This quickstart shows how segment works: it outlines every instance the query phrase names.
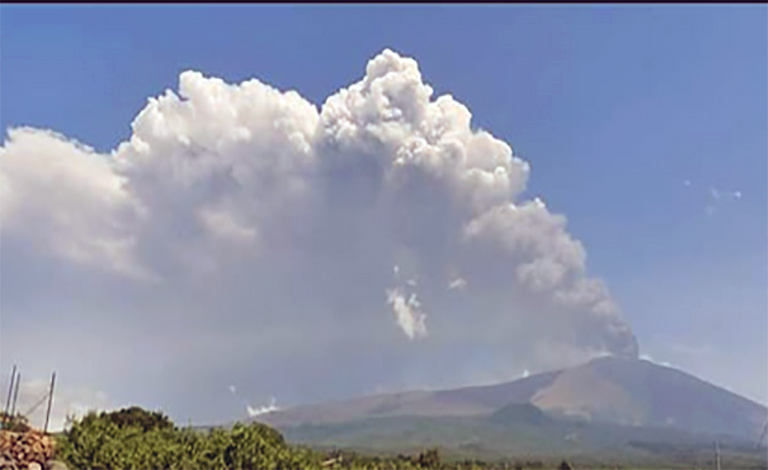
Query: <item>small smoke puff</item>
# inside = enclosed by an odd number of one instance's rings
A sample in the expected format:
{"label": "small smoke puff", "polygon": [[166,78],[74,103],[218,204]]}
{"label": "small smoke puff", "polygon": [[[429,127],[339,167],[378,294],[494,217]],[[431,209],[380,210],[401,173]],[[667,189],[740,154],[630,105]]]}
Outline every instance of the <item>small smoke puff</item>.
{"label": "small smoke puff", "polygon": [[421,306],[415,293],[410,296],[407,300],[403,294],[399,289],[386,290],[387,296],[387,302],[391,305],[396,317],[396,322],[407,336],[411,339],[427,335],[426,322],[426,314],[420,310]]}
{"label": "small smoke puff", "polygon": [[273,397],[270,402],[269,405],[263,406],[256,408],[251,407],[250,405],[246,405],[246,410],[250,418],[251,417],[255,417],[276,411],[280,410],[279,409],[276,404],[276,399]]}
{"label": "small smoke puff", "polygon": [[691,186],[691,182],[689,180],[685,180],[683,183],[686,187],[690,187]]}
{"label": "small smoke puff", "polygon": [[236,393],[236,389],[235,385],[230,385],[228,388],[231,393],[234,394]]}
{"label": "small smoke puff", "polygon": [[738,191],[738,190],[733,193],[733,197],[736,199],[741,199],[742,195],[741,191]]}
{"label": "small smoke puff", "polygon": [[671,363],[664,361],[658,361],[654,359],[651,355],[647,354],[642,354],[640,357],[641,360],[644,360],[659,365],[670,368],[674,367]]}
{"label": "small smoke puff", "polygon": [[460,290],[466,287],[467,283],[465,279],[461,277],[457,277],[450,282],[448,286],[449,291],[450,290]]}

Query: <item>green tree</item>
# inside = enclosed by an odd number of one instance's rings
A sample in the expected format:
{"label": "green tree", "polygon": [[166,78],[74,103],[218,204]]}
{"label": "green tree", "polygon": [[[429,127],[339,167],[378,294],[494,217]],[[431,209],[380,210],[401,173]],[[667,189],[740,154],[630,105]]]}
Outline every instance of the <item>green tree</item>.
{"label": "green tree", "polygon": [[137,406],[133,406],[114,412],[103,412],[101,416],[116,424],[120,428],[131,426],[142,428],[146,432],[155,429],[173,429],[174,425],[168,417],[161,413],[156,411],[152,412],[147,411]]}
{"label": "green tree", "polygon": [[430,469],[439,469],[441,465],[438,448],[430,448],[424,452],[420,453],[418,457],[418,463],[421,468]]}

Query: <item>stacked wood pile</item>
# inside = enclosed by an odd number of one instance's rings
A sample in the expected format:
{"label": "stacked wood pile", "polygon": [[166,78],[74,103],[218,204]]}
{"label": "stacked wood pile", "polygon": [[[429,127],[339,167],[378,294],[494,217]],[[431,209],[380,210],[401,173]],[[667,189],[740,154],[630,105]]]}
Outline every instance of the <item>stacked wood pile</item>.
{"label": "stacked wood pile", "polygon": [[53,457],[55,450],[55,442],[53,438],[37,430],[31,430],[24,433],[5,431],[0,431],[0,468],[16,468],[20,470],[25,469],[44,469]]}

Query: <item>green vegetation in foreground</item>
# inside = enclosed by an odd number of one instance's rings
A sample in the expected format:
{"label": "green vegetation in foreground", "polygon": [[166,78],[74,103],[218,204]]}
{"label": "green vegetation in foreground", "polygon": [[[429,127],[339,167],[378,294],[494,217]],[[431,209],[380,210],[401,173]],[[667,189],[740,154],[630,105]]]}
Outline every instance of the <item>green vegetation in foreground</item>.
{"label": "green vegetation in foreground", "polygon": [[[215,428],[204,432],[176,427],[166,416],[156,412],[148,412],[136,407],[109,413],[90,413],[81,420],[73,422],[71,428],[57,436],[59,447],[57,458],[72,468],[81,469],[193,470],[198,469],[214,470],[235,469],[391,469],[477,469],[489,467],[479,462],[469,462],[449,464],[442,462],[437,449],[429,449],[415,457],[405,456],[390,457],[364,456],[351,452],[330,451],[326,453],[288,445],[281,434],[269,426],[255,422],[248,425],[237,423],[230,429]],[[510,463],[501,468],[515,468]]]}
{"label": "green vegetation in foreground", "polygon": [[265,425],[254,423],[250,425],[236,424],[229,430],[215,429],[205,432],[178,428],[165,416],[157,412],[151,413],[135,407],[111,413],[91,413],[72,424],[71,428],[59,435],[58,440],[59,448],[57,458],[65,462],[69,467],[79,469],[130,469],[153,470],[170,469],[189,470],[308,468],[320,467],[321,456],[307,449],[289,447],[280,433]]}
{"label": "green vegetation in foreground", "polygon": [[[562,456],[552,455],[548,460],[519,455],[512,459],[489,455],[460,456],[447,451],[450,460],[441,459],[441,452],[431,444],[428,449],[410,449],[411,455],[397,455],[382,453],[372,449],[364,454],[347,450],[342,451],[332,448],[321,449],[289,445],[281,433],[267,425],[255,422],[250,424],[235,423],[230,429],[216,428],[205,430],[177,427],[163,414],[134,407],[110,413],[91,413],[80,420],[74,421],[69,429],[57,436],[59,450],[56,457],[73,469],[195,470],[252,469],[364,469],[368,470],[399,469],[547,469],[562,468]],[[608,463],[582,456],[574,459],[576,468],[633,468],[632,463],[612,459]],[[738,468],[766,468],[746,461]],[[680,465],[669,465],[664,468],[680,468]],[[648,449],[663,454],[664,449]]]}

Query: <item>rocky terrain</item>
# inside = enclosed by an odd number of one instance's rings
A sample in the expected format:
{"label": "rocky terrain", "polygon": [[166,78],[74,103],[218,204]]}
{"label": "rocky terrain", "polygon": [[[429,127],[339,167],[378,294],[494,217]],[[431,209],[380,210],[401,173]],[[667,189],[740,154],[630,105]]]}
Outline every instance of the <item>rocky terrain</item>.
{"label": "rocky terrain", "polygon": [[66,466],[60,462],[53,460],[56,448],[56,442],[54,438],[35,429],[25,432],[0,431],[0,470],[66,470]]}

